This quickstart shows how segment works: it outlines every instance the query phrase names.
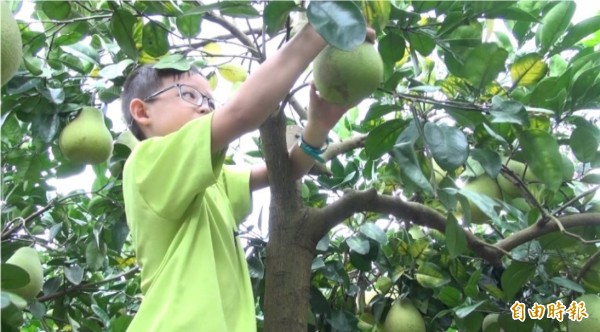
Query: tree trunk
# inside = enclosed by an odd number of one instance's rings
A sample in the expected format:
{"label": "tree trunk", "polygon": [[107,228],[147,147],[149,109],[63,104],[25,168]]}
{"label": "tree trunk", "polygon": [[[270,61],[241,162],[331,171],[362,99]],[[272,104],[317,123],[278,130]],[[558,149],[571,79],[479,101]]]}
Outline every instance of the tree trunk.
{"label": "tree trunk", "polygon": [[309,296],[311,273],[311,266],[315,251],[314,245],[305,243],[307,238],[303,232],[296,227],[296,220],[290,220],[284,210],[275,208],[271,212],[271,221],[280,225],[291,223],[291,227],[282,227],[275,230],[270,229],[270,237],[267,247],[264,312],[265,316],[265,332],[305,332],[307,328],[307,316],[309,305]]}
{"label": "tree trunk", "polygon": [[269,172],[269,180],[271,192],[269,223],[269,238],[266,255],[264,314],[265,315],[265,332],[305,332],[307,327],[311,266],[316,248],[314,241],[308,234],[307,223],[308,210],[302,203],[296,184],[292,176],[285,139],[285,118],[283,112],[278,112],[270,118],[260,127],[266,161]]}

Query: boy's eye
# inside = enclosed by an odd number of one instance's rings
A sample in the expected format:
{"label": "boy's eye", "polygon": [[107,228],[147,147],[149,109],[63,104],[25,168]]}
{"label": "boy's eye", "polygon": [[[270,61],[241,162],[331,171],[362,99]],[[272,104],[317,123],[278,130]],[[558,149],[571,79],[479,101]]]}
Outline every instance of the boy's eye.
{"label": "boy's eye", "polygon": [[194,92],[190,91],[182,91],[182,96],[187,99],[195,102],[197,98],[196,94]]}

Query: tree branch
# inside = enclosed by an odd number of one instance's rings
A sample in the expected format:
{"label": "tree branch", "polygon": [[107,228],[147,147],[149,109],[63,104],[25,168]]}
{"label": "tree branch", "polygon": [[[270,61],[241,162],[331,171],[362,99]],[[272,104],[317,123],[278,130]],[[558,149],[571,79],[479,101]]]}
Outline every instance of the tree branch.
{"label": "tree branch", "polygon": [[205,13],[204,18],[208,21],[215,23],[221,26],[225,29],[229,31],[232,35],[245,45],[255,58],[261,59],[261,63],[265,59],[264,56],[260,51],[256,49],[253,43],[246,34],[245,34],[234,25],[228,21],[224,18],[211,13]]}
{"label": "tree branch", "polygon": [[[364,191],[349,191],[342,198],[322,209],[312,209],[310,221],[314,229],[313,240],[322,238],[330,229],[356,213],[363,212],[374,212],[391,215],[399,219],[438,230],[443,233],[445,232],[446,218],[435,210],[419,203],[406,202],[397,197],[377,194],[375,188]],[[500,264],[501,258],[505,255],[510,256],[510,251],[520,245],[543,235],[560,230],[559,223],[553,220],[543,225],[535,224],[493,244],[488,243],[482,240],[469,231],[463,228],[469,246],[475,253],[493,264]],[[559,218],[561,224],[566,228],[587,225],[600,225],[600,213],[583,213],[585,214],[570,215]]]}
{"label": "tree branch", "polygon": [[592,225],[600,226],[600,213],[583,213],[581,214],[568,215],[557,218],[560,223],[559,225],[553,217],[548,223],[542,224],[536,223],[522,230],[512,234],[512,235],[496,243],[497,246],[505,250],[509,251],[520,245],[543,235],[553,232],[560,231],[560,224],[565,228],[570,228],[579,226]]}
{"label": "tree branch", "polygon": [[364,145],[364,143],[368,135],[369,134],[359,134],[343,141],[331,144],[328,147],[322,156],[325,161],[330,160],[339,155],[346,153]]}
{"label": "tree branch", "polygon": [[[365,191],[350,191],[341,198],[332,204],[320,210],[314,209],[311,212],[314,217],[310,219],[313,224],[315,231],[314,235],[319,239],[323,237],[329,230],[347,218],[358,212],[376,212],[384,214],[392,215],[396,218],[438,230],[443,233],[445,232],[446,218],[441,214],[435,210],[419,203],[406,202],[399,198],[387,195],[378,195],[375,189],[370,189]],[[492,245],[490,245],[481,240],[469,231],[462,229],[465,233],[469,247],[481,257],[495,264],[499,264],[502,256],[506,253]]]}
{"label": "tree branch", "polygon": [[128,277],[138,272],[140,268],[136,266],[128,271],[107,279],[90,283],[77,285],[56,293],[42,296],[37,299],[40,302],[48,301],[64,296],[68,293],[83,289],[96,287],[119,279]]}

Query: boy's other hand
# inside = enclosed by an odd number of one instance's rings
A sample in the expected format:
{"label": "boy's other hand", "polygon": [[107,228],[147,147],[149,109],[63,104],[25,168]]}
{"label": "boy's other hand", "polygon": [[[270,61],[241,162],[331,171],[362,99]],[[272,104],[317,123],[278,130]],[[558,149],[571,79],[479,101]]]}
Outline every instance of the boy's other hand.
{"label": "boy's other hand", "polygon": [[310,94],[308,118],[309,122],[316,126],[320,127],[325,133],[332,129],[343,115],[343,114],[356,105],[340,105],[331,103],[322,98],[318,93],[314,82],[311,82],[310,89]]}
{"label": "boy's other hand", "polygon": [[374,29],[370,27],[367,27],[366,32],[366,41],[372,44],[374,44],[376,37],[376,33]]}

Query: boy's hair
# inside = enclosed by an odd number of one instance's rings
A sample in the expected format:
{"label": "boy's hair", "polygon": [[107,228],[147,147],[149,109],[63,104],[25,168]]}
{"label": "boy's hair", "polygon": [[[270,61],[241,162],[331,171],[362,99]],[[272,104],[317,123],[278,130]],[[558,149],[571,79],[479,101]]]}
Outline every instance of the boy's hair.
{"label": "boy's hair", "polygon": [[123,86],[123,90],[121,96],[121,108],[123,117],[129,129],[136,138],[141,141],[146,138],[139,126],[132,116],[129,109],[131,101],[136,98],[143,99],[155,92],[160,88],[165,78],[173,78],[177,80],[183,75],[188,75],[197,74],[202,75],[197,67],[193,66],[187,71],[182,71],[174,69],[157,69],[151,64],[146,64],[135,69],[127,78]]}

